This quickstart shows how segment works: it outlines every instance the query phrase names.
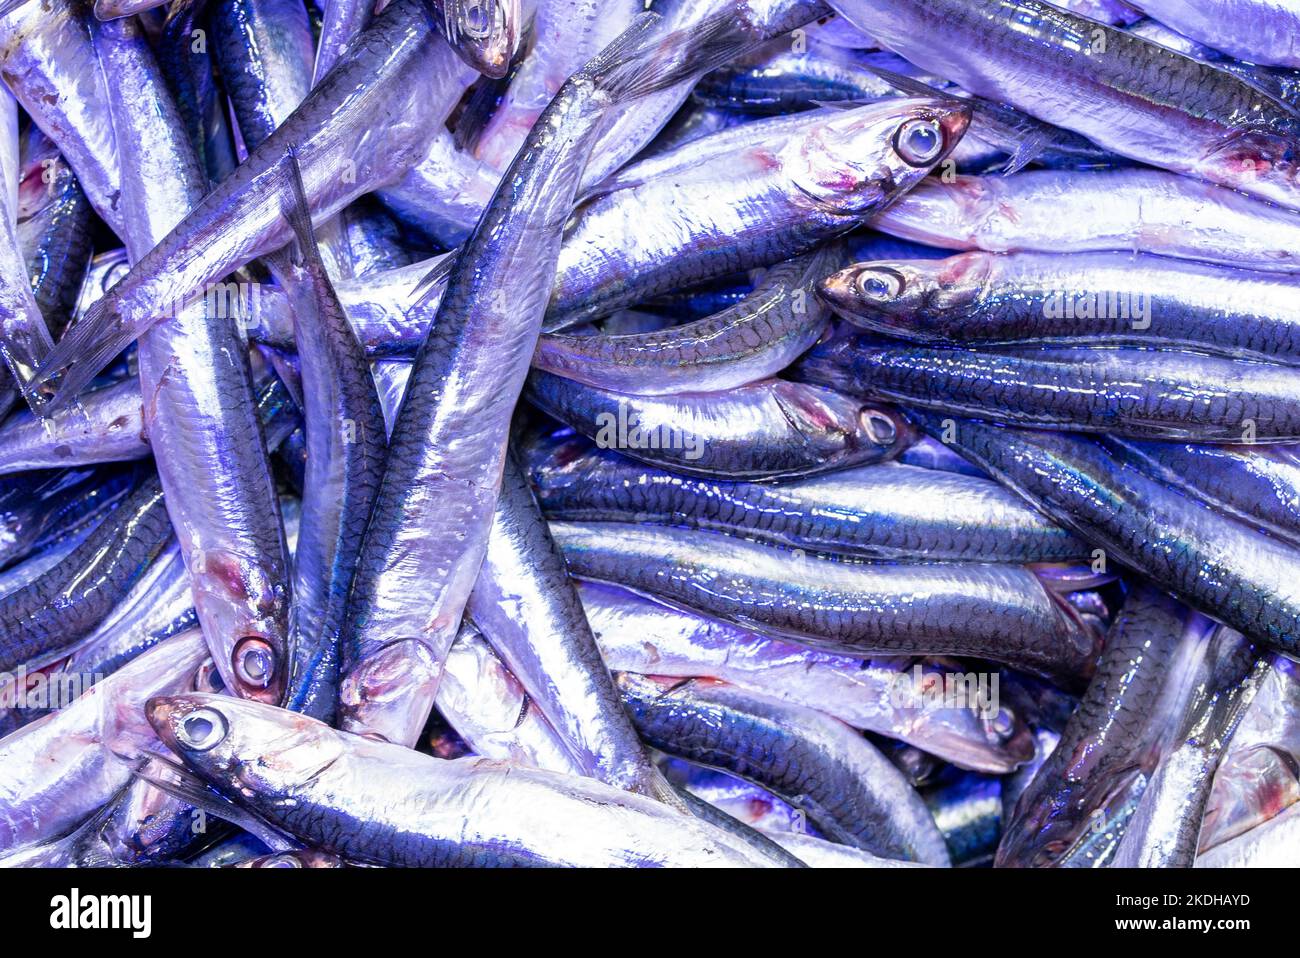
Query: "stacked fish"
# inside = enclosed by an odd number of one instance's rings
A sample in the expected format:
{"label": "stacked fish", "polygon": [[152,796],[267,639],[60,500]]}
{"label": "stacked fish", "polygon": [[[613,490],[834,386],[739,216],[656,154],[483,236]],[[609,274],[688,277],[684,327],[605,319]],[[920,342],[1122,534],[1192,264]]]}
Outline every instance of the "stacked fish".
{"label": "stacked fish", "polygon": [[1300,5],[1272,0],[335,0],[13,0],[0,8],[0,410],[0,863],[12,866],[1044,866],[1300,864],[1300,350]]}

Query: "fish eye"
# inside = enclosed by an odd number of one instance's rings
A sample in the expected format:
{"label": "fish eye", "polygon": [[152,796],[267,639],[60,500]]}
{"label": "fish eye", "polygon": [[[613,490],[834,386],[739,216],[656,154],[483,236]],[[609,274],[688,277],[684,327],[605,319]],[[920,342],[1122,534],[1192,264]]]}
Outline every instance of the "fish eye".
{"label": "fish eye", "polygon": [[226,737],[227,727],[225,719],[218,711],[208,708],[201,708],[185,716],[177,731],[177,738],[183,746],[194,751],[206,751],[216,746]]}
{"label": "fish eye", "polygon": [[248,636],[241,640],[236,646],[232,655],[232,662],[235,673],[241,682],[251,687],[266,688],[270,686],[275,674],[275,654],[268,642],[258,636]]}
{"label": "fish eye", "polygon": [[862,409],[859,414],[859,419],[863,429],[870,440],[875,443],[884,446],[892,445],[898,437],[898,427],[892,418],[873,408],[868,407]]}
{"label": "fish eye", "polygon": [[1014,718],[1010,712],[1004,708],[1000,708],[991,723],[991,728],[995,734],[1004,739],[1010,735],[1014,730],[1015,726]]}
{"label": "fish eye", "polygon": [[857,282],[858,291],[863,298],[880,301],[895,299],[904,292],[905,282],[902,276],[894,270],[872,268],[863,270],[858,277]]}
{"label": "fish eye", "polygon": [[902,124],[895,135],[895,148],[900,157],[910,165],[919,167],[928,165],[936,160],[944,149],[944,136],[939,124],[932,120],[912,119]]}
{"label": "fish eye", "polygon": [[495,0],[479,0],[470,3],[465,9],[463,15],[463,27],[466,34],[473,39],[480,40],[490,35],[493,22],[495,18],[494,4]]}
{"label": "fish eye", "polygon": [[269,868],[303,868],[302,864],[293,854],[283,853],[269,858],[264,861],[262,867]]}

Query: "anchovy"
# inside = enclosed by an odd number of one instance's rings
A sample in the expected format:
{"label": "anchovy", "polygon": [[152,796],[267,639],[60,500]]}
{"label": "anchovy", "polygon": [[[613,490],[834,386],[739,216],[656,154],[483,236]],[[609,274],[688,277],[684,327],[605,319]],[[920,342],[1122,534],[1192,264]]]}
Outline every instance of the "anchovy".
{"label": "anchovy", "polygon": [[551,526],[573,575],[622,586],[704,614],[841,655],[948,654],[991,658],[1074,685],[1091,668],[1095,640],[1069,609],[1058,603],[1031,572],[1020,567],[972,563],[897,565],[819,558],[712,533],[606,523],[556,523]]}
{"label": "anchovy", "polygon": [[1192,867],[1198,850],[1203,820],[1213,781],[1228,746],[1242,718],[1271,668],[1265,659],[1257,659],[1249,642],[1229,631],[1205,686],[1179,731],[1177,743],[1162,760],[1146,788],[1111,862],[1112,867]]}
{"label": "anchovy", "polygon": [[900,238],[956,250],[1074,252],[1103,251],[1141,252],[1255,270],[1291,273],[1300,272],[1300,215],[1225,189],[1159,170],[1125,169],[1089,171],[1032,170],[1007,177],[957,175],[949,180],[929,178],[898,203],[871,219],[873,227]]}
{"label": "anchovy", "polygon": [[945,435],[953,445],[1040,509],[1102,550],[1103,557],[1139,571],[1192,606],[1256,640],[1293,654],[1300,648],[1300,561],[1295,550],[1220,514],[1111,457],[1093,441],[1059,434],[999,428],[956,419],[949,430],[934,413],[916,413],[914,417],[931,435]]}
{"label": "anchovy", "polygon": [[689,475],[735,479],[766,479],[795,477],[888,459],[907,446],[911,436],[899,417],[886,407],[864,403],[848,395],[815,386],[770,379],[718,393],[684,393],[666,396],[633,396],[604,391],[544,372],[534,372],[528,381],[526,395],[532,404],[590,437],[603,449],[612,449],[650,464]]}
{"label": "anchovy", "polygon": [[[659,41],[644,38],[652,19],[642,21],[571,78],[544,111],[453,267],[430,333],[416,358],[390,438],[388,462],[364,538],[342,635],[345,729],[378,733],[395,742],[412,743],[433,701],[437,673],[451,645],[485,550],[500,483],[510,419],[534,351],[562,233],[587,155],[609,109],[622,100],[650,93],[705,62],[715,62],[732,52],[726,21],[717,21],[709,30]],[[405,694],[385,699],[395,680],[409,685]]]}
{"label": "anchovy", "polygon": [[1053,751],[1026,786],[1005,824],[995,863],[1000,867],[1056,865],[1105,820],[1106,810],[1122,798],[1135,780],[1144,786],[1159,760],[1170,717],[1176,720],[1180,674],[1186,667],[1180,663],[1195,651],[1213,627],[1207,620],[1155,590],[1139,588],[1131,594],[1108,631],[1097,670]]}
{"label": "anchovy", "polygon": [[19,183],[17,230],[36,302],[53,334],[59,335],[71,320],[78,295],[91,261],[93,210],[74,173],[50,140],[34,124],[23,132],[20,143],[22,167]]}
{"label": "anchovy", "polygon": [[1091,551],[1085,544],[991,480],[915,467],[881,463],[779,484],[704,480],[643,466],[574,438],[556,437],[529,448],[529,472],[547,516],[564,520],[649,522],[740,534],[785,546],[897,561],[1057,562],[1088,557]]}
{"label": "anchovy", "polygon": [[879,856],[943,866],[950,864],[942,837],[920,798],[885,757],[850,727],[819,713],[715,682],[695,680],[663,683],[625,673],[618,678],[630,714],[640,733],[651,745],[688,760],[729,771],[769,789],[804,812],[816,827],[833,839]]}
{"label": "anchovy", "polygon": [[664,605],[619,588],[582,581],[577,590],[608,666],[615,671],[685,678],[710,677],[796,705],[824,712],[851,726],[904,741],[962,767],[994,774],[1006,774],[1031,757],[1028,730],[1014,712],[1003,707],[992,717],[974,706],[936,706],[924,700],[923,689],[935,670],[912,668],[906,659],[869,660],[814,650]]}
{"label": "anchovy", "polygon": [[996,255],[978,251],[939,261],[883,261],[859,263],[826,278],[818,292],[841,316],[862,327],[917,342],[969,345],[1042,344],[1170,347],[1257,360],[1300,364],[1300,309],[1295,304],[1297,285],[1289,278],[1144,255],[1113,253]]}
{"label": "anchovy", "polygon": [[851,337],[818,348],[799,364],[799,376],[807,381],[853,393],[960,415],[984,417],[1020,425],[1106,433],[1122,437],[1176,439],[1214,443],[1300,441],[1300,381],[1291,367],[1171,351],[1128,349],[1050,348],[995,351],[952,350],[878,344],[868,337]]}
{"label": "anchovy", "polygon": [[0,568],[7,567],[57,543],[76,535],[105,514],[132,486],[130,469],[87,470],[78,468],[23,473],[0,480]]}
{"label": "anchovy", "polygon": [[[935,99],[902,99],[819,116],[737,155],[724,135],[705,138],[682,148],[687,155],[676,159],[676,176],[647,176],[638,163],[622,169],[615,183],[601,185],[568,231],[557,269],[559,280],[546,319],[552,327],[587,320],[668,291],[727,274],[787,259],[845,232],[894,201],[923,178],[959,141],[969,121],[969,107]],[[635,224],[636,244],[618,241]]]}
{"label": "anchovy", "polygon": [[254,702],[220,695],[155,696],[146,711],[157,733],[203,780],[274,826],[291,833],[310,846],[363,862],[395,866],[767,866],[768,860],[721,831],[648,799],[587,779],[476,758],[437,759],[403,747],[337,731],[308,718]]}
{"label": "anchovy", "polygon": [[[126,277],[99,300],[48,357],[39,376],[48,380],[61,372],[58,390],[70,398],[111,358],[158,319],[157,303],[179,303],[251,260],[285,245],[291,233],[280,214],[287,150],[292,147],[300,154],[310,203],[315,214],[323,218],[333,214],[360,195],[398,176],[416,160],[426,132],[444,119],[454,104],[467,71],[441,40],[431,41],[432,28],[422,0],[394,0],[368,31],[360,35],[334,70],[234,173],[194,205],[147,253],[142,252]],[[375,125],[377,116],[384,116],[382,137],[361,134]]]}
{"label": "anchovy", "polygon": [[843,253],[834,244],[818,252],[771,268],[749,296],[733,307],[705,319],[656,332],[636,334],[580,336],[547,333],[540,338],[533,366],[599,388],[645,395],[658,395],[682,391],[722,391],[773,376],[820,339],[827,326],[828,313],[814,295],[814,284],[838,264]]}
{"label": "anchovy", "polygon": [[172,638],[97,686],[94,694],[81,696],[64,708],[0,740],[0,852],[8,852],[60,836],[94,813],[131,780],[131,768],[113,753],[146,747],[156,741],[142,714],[146,702],[157,695],[188,688],[195,670],[208,655],[202,639],[196,631]]}
{"label": "anchovy", "polygon": [[[1036,0],[833,0],[832,6],[849,21],[924,70],[937,73],[977,95],[1015,107],[1043,121],[1075,131],[1100,146],[1139,161],[1220,184],[1293,208],[1300,207],[1300,193],[1296,186],[1297,116],[1291,109],[1236,76],[1119,29]],[[948,43],[934,43],[935,35],[948,37]]]}
{"label": "anchovy", "polygon": [[1179,488],[1254,527],[1258,528],[1300,547],[1300,463],[1286,447],[1255,447],[1250,445],[1229,447],[1147,442],[1111,438],[1106,441],[1110,447],[1154,477]]}
{"label": "anchovy", "polygon": [[484,558],[466,610],[573,753],[581,772],[609,784],[677,804],[676,796],[655,769],[622,710],[619,697],[561,555],[518,467],[508,460]]}
{"label": "anchovy", "polygon": [[383,472],[387,436],[381,403],[366,358],[336,294],[316,242],[296,159],[290,165],[295,202],[285,210],[296,236],[295,249],[282,266],[288,276],[305,407],[306,455],[301,522],[294,559],[294,587],[290,614],[293,639],[286,706],[327,722],[333,722],[338,704],[338,637],[365,527]]}
{"label": "anchovy", "polygon": [[0,599],[0,672],[12,671],[15,666],[66,648],[89,633],[108,614],[171,539],[172,533],[158,479],[148,475],[77,547],[45,574]]}

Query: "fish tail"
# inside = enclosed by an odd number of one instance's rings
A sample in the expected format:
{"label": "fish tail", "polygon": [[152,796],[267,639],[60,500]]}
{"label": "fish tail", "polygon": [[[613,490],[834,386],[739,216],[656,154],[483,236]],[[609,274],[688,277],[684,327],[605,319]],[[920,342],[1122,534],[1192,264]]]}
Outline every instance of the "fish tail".
{"label": "fish tail", "polygon": [[298,262],[319,262],[321,258],[312,223],[310,205],[307,197],[296,149],[286,150],[285,177],[288,182],[289,196],[281,202],[281,213],[292,229],[298,249]]}
{"label": "fish tail", "polygon": [[47,398],[42,408],[47,415],[65,406],[84,390],[101,370],[139,334],[132,333],[123,338],[115,331],[109,331],[115,322],[107,313],[104,299],[93,304],[79,321],[73,324],[46,357],[25,387]]}
{"label": "fish tail", "polygon": [[648,95],[701,75],[741,55],[761,41],[733,11],[708,17],[698,25],[677,30],[662,36],[654,35],[663,18],[653,13],[643,14],[623,33],[585,65],[576,76],[590,80],[614,102],[624,102]]}

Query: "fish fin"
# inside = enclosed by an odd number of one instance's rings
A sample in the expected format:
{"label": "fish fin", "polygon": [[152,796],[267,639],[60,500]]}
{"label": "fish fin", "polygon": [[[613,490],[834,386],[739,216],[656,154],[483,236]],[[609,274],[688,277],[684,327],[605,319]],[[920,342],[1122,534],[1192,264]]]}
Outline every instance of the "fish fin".
{"label": "fish fin", "polygon": [[109,362],[147,329],[152,322],[141,326],[125,323],[119,314],[109,314],[102,298],[93,304],[79,321],[73,323],[44,359],[27,384],[29,390],[41,392],[47,399],[44,408],[47,416],[66,405],[83,391]]}
{"label": "fish fin", "polygon": [[213,789],[182,765],[173,760],[159,755],[145,754],[129,762],[136,777],[145,781],[162,791],[215,817],[231,823],[255,836],[274,851],[289,851],[303,848],[301,844],[273,826],[238,806]]}
{"label": "fish fin", "polygon": [[289,196],[281,201],[281,212],[293,232],[297,246],[298,262],[323,263],[312,224],[310,204],[307,197],[296,149],[290,147],[285,154],[286,162],[283,166],[285,178],[288,184]]}
{"label": "fish fin", "polygon": [[1018,172],[1042,154],[1047,148],[1047,137],[1040,132],[1029,136],[1017,143],[1015,151],[1008,159],[1002,170],[1002,176],[1008,176]]}
{"label": "fish fin", "polygon": [[654,34],[663,18],[653,13],[642,14],[618,37],[584,66],[572,79],[583,78],[592,82],[615,102],[624,102],[646,96],[703,74],[745,53],[761,41],[732,10],[705,18],[701,23],[660,36]]}
{"label": "fish fin", "polygon": [[445,284],[459,255],[459,249],[452,251],[446,255],[425,274],[416,285],[412,292],[412,296],[417,298],[417,303],[422,303],[427,295],[434,287]]}

